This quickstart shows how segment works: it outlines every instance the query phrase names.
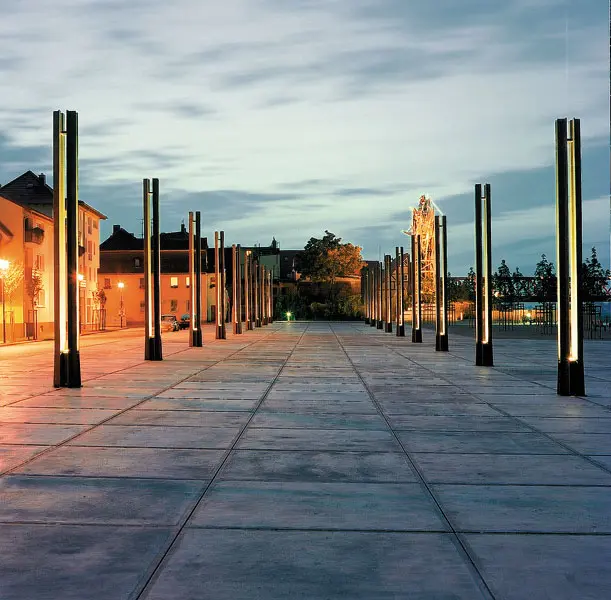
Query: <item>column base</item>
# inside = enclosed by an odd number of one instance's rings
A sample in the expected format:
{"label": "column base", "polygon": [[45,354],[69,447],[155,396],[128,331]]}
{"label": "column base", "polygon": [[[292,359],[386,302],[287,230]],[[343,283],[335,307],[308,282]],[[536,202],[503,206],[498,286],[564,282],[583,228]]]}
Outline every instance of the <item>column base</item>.
{"label": "column base", "polygon": [[435,350],[438,351],[447,351],[449,350],[448,343],[448,338],[447,333],[443,335],[439,334],[437,335],[436,336],[436,345]]}
{"label": "column base", "polygon": [[74,350],[64,353],[60,353],[59,358],[59,367],[58,380],[54,381],[54,387],[78,388],[82,387],[80,363],[80,355],[79,351]]}
{"label": "column base", "polygon": [[190,334],[189,347],[203,347],[202,329],[190,330]]}
{"label": "column base", "polygon": [[492,343],[488,343],[476,342],[476,366],[493,366],[493,352]]}
{"label": "column base", "polygon": [[585,389],[584,367],[583,362],[577,361],[562,360],[558,362],[557,394],[563,396],[586,396]]}
{"label": "column base", "polygon": [[396,336],[399,337],[405,337],[405,326],[403,325],[398,325],[396,329]]}
{"label": "column base", "polygon": [[215,339],[226,339],[226,334],[225,327],[221,325],[216,325],[216,330]]}
{"label": "column base", "polygon": [[392,323],[385,323],[384,327],[384,331],[387,333],[392,333],[393,329],[393,327]]}
{"label": "column base", "polygon": [[412,329],[412,343],[422,343],[422,330],[420,329]]}
{"label": "column base", "polygon": [[162,361],[162,347],[161,338],[152,337],[145,340],[145,360],[158,361]]}

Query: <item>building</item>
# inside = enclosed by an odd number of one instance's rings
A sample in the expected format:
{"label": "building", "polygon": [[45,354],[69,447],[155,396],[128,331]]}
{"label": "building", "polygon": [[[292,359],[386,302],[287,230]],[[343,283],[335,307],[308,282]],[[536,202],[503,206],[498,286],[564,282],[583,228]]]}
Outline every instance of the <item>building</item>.
{"label": "building", "polygon": [[[5,299],[11,341],[26,338],[43,339],[53,337],[53,267],[54,263],[53,226],[53,190],[46,182],[45,173],[38,174],[28,171],[0,188],[0,260],[7,260],[12,267],[12,275],[17,268],[23,271],[20,283],[15,286],[8,307]],[[86,329],[96,327],[97,274],[99,265],[99,222],[107,217],[84,202],[79,200],[79,281],[81,326]]]}
{"label": "building", "polygon": [[[106,298],[106,319],[108,325],[119,326],[140,326],[144,324],[144,240],[125,230],[119,225],[114,225],[112,233],[100,246],[100,266],[98,277]],[[160,234],[161,274],[161,314],[173,313],[179,318],[190,311],[191,283],[189,273],[189,235],[183,223],[179,231]],[[214,285],[214,276],[208,273],[209,267],[214,262],[209,260],[209,256],[213,249],[208,249],[207,238],[202,238],[201,268],[202,272],[202,314],[209,320],[214,319],[215,294]],[[231,256],[226,254],[229,261],[228,269],[231,269]]]}

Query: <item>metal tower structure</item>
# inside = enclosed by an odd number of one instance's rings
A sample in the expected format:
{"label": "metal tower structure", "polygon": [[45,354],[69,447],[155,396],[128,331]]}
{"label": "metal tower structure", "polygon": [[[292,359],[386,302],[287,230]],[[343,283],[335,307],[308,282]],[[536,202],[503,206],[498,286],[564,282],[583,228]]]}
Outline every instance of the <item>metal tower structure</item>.
{"label": "metal tower structure", "polygon": [[424,303],[433,303],[435,296],[435,213],[442,215],[441,211],[427,194],[420,196],[418,206],[412,209],[412,222],[409,230],[403,230],[403,233],[410,236],[420,235],[421,247],[422,275],[422,298]]}

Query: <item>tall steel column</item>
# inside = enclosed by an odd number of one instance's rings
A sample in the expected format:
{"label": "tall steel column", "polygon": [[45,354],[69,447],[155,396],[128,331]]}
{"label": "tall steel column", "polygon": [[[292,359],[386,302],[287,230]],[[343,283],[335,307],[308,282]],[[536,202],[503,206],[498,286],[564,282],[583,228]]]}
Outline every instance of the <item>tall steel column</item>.
{"label": "tall steel column", "polygon": [[384,317],[385,325],[384,329],[386,333],[392,333],[393,329],[392,320],[392,277],[391,255],[384,255],[385,267],[385,315]]}
{"label": "tall steel column", "polygon": [[376,288],[376,267],[372,264],[370,267],[369,295],[370,317],[370,321],[369,323],[370,327],[375,327],[377,315],[376,314],[376,296],[375,292]]}
{"label": "tall steel column", "polygon": [[262,326],[260,314],[260,280],[259,276],[260,272],[260,267],[258,259],[253,265],[253,279],[254,315],[254,324],[257,328]]}
{"label": "tall steel column", "polygon": [[365,308],[364,323],[368,325],[370,321],[369,302],[368,290],[369,280],[369,267],[364,267],[361,273],[362,293],[362,302]]}
{"label": "tall steel column", "polygon": [[203,347],[203,337],[201,323],[201,217],[198,210],[194,216],[193,212],[189,212],[189,247],[190,295],[191,299],[190,304],[190,310],[189,345],[192,347]]}
{"label": "tall steel column", "polygon": [[233,334],[241,334],[242,330],[241,303],[242,305],[241,294],[241,289],[240,246],[234,244],[232,247],[232,308]]}
{"label": "tall steel column", "polygon": [[216,293],[216,328],[215,339],[226,339],[224,305],[225,295],[223,271],[224,269],[223,258],[222,256],[224,252],[223,247],[223,232],[215,231],[215,271]]}
{"label": "tall steel column", "polygon": [[261,264],[260,269],[260,293],[261,315],[261,321],[263,326],[266,326],[268,323],[267,306],[267,270],[265,266]]}
{"label": "tall steel column", "polygon": [[252,294],[251,289],[251,259],[252,255],[250,250],[246,250],[244,257],[244,291],[245,313],[246,330],[253,330],[252,307],[252,303],[251,298]]}
{"label": "tall steel column", "polygon": [[422,343],[422,330],[421,325],[422,317],[421,294],[422,271],[421,258],[421,243],[419,235],[411,235],[411,252],[412,256],[411,267],[411,274],[412,318],[412,343]]}
{"label": "tall steel column", "polygon": [[435,230],[435,291],[436,313],[436,351],[448,351],[447,277],[447,237],[446,216],[435,216],[435,220],[434,224]]}
{"label": "tall steel column", "polygon": [[397,337],[405,337],[404,306],[404,254],[403,247],[396,247],[396,267],[395,271],[396,285],[396,323],[397,321],[396,333]]}
{"label": "tall steel column", "polygon": [[273,289],[273,269],[268,270],[268,281],[269,279],[268,286],[268,323],[273,323],[274,317],[274,312]]}
{"label": "tall steel column", "polygon": [[490,184],[485,184],[483,194],[481,184],[475,184],[475,231],[476,255],[476,366],[493,366],[492,323],[492,267],[491,244],[491,191]]}
{"label": "tall steel column", "polygon": [[78,388],[82,386],[80,362],[79,337],[78,251],[78,112],[68,110],[65,115],[60,111],[53,111],[53,160],[54,182],[53,212],[54,222],[54,252],[55,256],[54,269],[55,278],[54,301],[54,387]]}
{"label": "tall steel column", "polygon": [[582,198],[581,175],[581,140],[579,119],[557,119],[556,124],[556,204],[557,230],[556,234],[557,256],[557,315],[558,337],[558,361],[557,394],[565,396],[585,396],[585,385],[583,351],[583,326],[581,281],[582,247]]}
{"label": "tall steel column", "polygon": [[382,261],[379,261],[377,267],[376,296],[377,310],[376,323],[377,329],[383,329],[384,325],[383,321],[384,317],[383,292],[383,286],[384,276],[383,272]]}

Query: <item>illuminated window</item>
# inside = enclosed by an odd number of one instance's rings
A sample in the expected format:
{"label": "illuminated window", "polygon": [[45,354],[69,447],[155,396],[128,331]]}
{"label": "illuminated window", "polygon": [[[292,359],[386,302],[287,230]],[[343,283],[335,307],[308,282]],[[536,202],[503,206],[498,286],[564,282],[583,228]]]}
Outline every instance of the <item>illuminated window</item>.
{"label": "illuminated window", "polygon": [[134,258],[134,267],[140,267],[141,261],[140,263],[140,258]]}
{"label": "illuminated window", "polygon": [[171,277],[170,280],[170,287],[173,288],[178,288],[178,277]]}
{"label": "illuminated window", "polygon": [[104,289],[111,289],[111,282],[110,278],[104,278]]}
{"label": "illuminated window", "polygon": [[190,277],[186,277],[186,287],[189,288],[190,288]]}

